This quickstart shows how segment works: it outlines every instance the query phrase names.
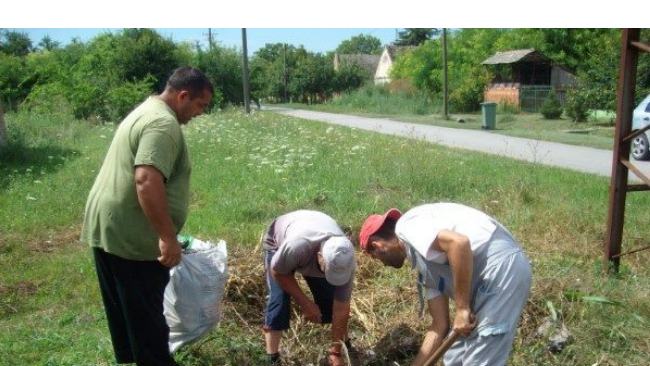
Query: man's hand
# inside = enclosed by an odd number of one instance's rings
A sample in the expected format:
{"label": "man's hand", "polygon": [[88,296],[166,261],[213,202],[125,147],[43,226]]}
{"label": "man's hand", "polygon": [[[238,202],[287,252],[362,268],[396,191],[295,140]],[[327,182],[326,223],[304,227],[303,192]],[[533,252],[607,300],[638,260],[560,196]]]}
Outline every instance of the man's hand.
{"label": "man's hand", "polygon": [[182,249],[180,245],[176,239],[166,241],[161,238],[159,241],[159,248],[162,255],[158,257],[158,261],[163,265],[169,268],[176,266],[180,262],[182,253]]}
{"label": "man's hand", "polygon": [[307,300],[301,307],[303,315],[305,319],[311,322],[319,324],[321,323],[321,318],[322,316],[319,308],[313,301]]}
{"label": "man's hand", "polygon": [[475,327],[476,325],[476,319],[469,309],[456,309],[456,313],[453,325],[453,330],[463,336],[468,336]]}

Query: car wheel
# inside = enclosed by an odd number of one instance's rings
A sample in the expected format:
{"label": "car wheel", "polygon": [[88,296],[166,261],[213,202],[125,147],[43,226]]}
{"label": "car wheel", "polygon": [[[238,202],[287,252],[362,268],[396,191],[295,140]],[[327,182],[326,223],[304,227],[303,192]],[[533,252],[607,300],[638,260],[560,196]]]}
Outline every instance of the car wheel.
{"label": "car wheel", "polygon": [[643,133],[633,139],[631,147],[632,156],[637,160],[646,160],[650,159],[650,150],[648,144],[647,134]]}

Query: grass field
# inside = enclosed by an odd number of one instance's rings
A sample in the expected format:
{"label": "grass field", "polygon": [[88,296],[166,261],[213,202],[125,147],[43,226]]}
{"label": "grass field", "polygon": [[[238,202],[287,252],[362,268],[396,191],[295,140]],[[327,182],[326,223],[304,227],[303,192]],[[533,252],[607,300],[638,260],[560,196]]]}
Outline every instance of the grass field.
{"label": "grass field", "polygon": [[[613,120],[615,116],[611,112],[599,111],[592,111],[587,122],[575,123],[564,115],[560,119],[552,120],[545,120],[540,113],[513,113],[498,109],[496,119],[496,128],[494,132],[507,135],[603,149],[611,150],[613,145],[614,129]],[[365,108],[352,104],[347,104],[343,102],[333,102],[322,104],[303,104],[295,103],[282,105],[290,108],[315,110],[327,112],[349,114],[370,117],[376,117],[389,118],[400,121],[453,128],[472,129],[482,129],[482,115],[478,113],[452,113],[447,121],[443,118],[439,109],[429,106],[427,110],[421,106],[422,102],[418,100],[412,101],[403,98],[396,101],[387,98],[385,103],[377,102],[375,107],[372,102]],[[374,95],[370,100],[380,98]]]}
{"label": "grass field", "polygon": [[[647,251],[623,257],[621,273],[615,277],[601,276],[602,247],[607,209],[608,179],[506,159],[485,159],[485,155],[446,148],[414,140],[385,136],[262,112],[247,116],[233,110],[194,119],[185,130],[193,163],[192,192],[189,221],[183,231],[203,239],[224,238],[229,244],[231,274],[221,325],[202,340],[181,350],[176,358],[185,365],[258,365],[264,357],[261,327],[264,292],[261,254],[256,246],[261,230],[277,215],[299,208],[321,209],[357,233],[365,215],[392,207],[405,209],[424,202],[456,201],[482,209],[500,220],[519,238],[533,263],[534,281],[511,360],[511,365],[646,365],[650,356],[648,333],[650,318],[650,270]],[[0,157],[0,365],[113,365],[111,345],[89,250],[78,239],[85,200],[115,130],[112,125],[94,126],[64,117],[11,114],[6,116],[13,144]],[[407,364],[427,323],[416,317],[417,300],[413,273],[406,267],[398,271],[386,269],[360,256],[355,288],[350,334],[369,365]],[[296,318],[283,343],[288,365],[314,364],[329,344],[325,328],[309,325]],[[628,197],[624,250],[647,244],[650,195],[636,192]],[[544,340],[534,336],[536,328],[554,311],[572,333],[572,341],[560,354],[549,353]]]}

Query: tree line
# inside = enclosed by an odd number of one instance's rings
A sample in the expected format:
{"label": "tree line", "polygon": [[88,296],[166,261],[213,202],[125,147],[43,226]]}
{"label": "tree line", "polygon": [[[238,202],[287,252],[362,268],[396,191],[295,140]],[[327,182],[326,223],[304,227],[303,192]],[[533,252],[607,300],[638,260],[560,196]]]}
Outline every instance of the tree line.
{"label": "tree line", "polygon": [[[146,95],[161,91],[168,74],[179,65],[190,65],[202,69],[215,84],[214,107],[243,103],[241,53],[239,49],[214,43],[205,47],[185,42],[175,42],[151,29],[125,29],[102,34],[87,42],[75,40],[64,46],[45,36],[35,46],[27,35],[18,31],[0,30],[0,101],[6,110],[22,109],[36,111],[70,113],[81,119],[93,118],[104,121],[118,121]],[[490,70],[480,63],[497,51],[527,48],[534,48],[575,73],[581,81],[572,96],[588,104],[589,108],[614,109],[620,47],[620,31],[613,29],[462,29],[449,32],[448,43],[449,86],[452,111],[477,110],[485,87],[492,77]],[[333,66],[334,52],[380,54],[383,48],[379,39],[370,35],[360,34],[342,42],[335,51],[324,53],[310,52],[303,47],[283,43],[267,44],[252,55],[250,64],[251,93],[254,101],[322,103],[341,93],[352,91],[372,81],[372,75],[357,65],[344,65],[336,72]],[[397,59],[390,74],[394,84],[428,97],[432,101],[438,100],[442,91],[442,58],[440,29],[404,29],[396,38],[395,44],[408,46]],[[650,59],[642,56],[639,60],[637,97],[650,93]],[[650,39],[649,31],[643,30],[641,38]]]}
{"label": "tree line", "polygon": [[[216,108],[243,103],[241,50],[233,47],[225,47],[217,43],[205,47],[185,42],[176,43],[151,29],[125,29],[120,31],[104,33],[87,42],[75,39],[63,46],[46,36],[35,46],[27,35],[18,31],[0,30],[0,101],[8,111],[20,109],[40,111],[70,113],[81,119],[93,118],[106,121],[120,120],[130,109],[147,95],[161,91],[170,72],[177,67],[184,65],[194,66],[204,71],[216,87],[213,103]],[[255,100],[314,102],[326,100],[334,94],[359,87],[368,77],[364,71],[355,65],[346,66],[337,72],[333,70],[332,55],[310,52],[301,47],[279,43],[266,45],[255,53],[250,61],[251,93]]]}
{"label": "tree line", "polygon": [[[577,77],[578,85],[568,93],[569,103],[581,103],[583,108],[615,110],[615,106],[621,46],[621,31],[617,29],[538,29],[464,29],[451,31],[448,38],[448,60],[450,100],[452,108],[457,111],[468,111],[477,109],[483,97],[483,90],[491,80],[494,72],[480,63],[498,51],[533,48],[569,70]],[[391,77],[396,80],[406,80],[421,92],[426,93],[433,98],[439,97],[442,90],[442,54],[440,38],[424,40],[418,46],[407,51],[402,57],[398,58],[392,70]],[[637,98],[641,99],[650,92],[650,57],[639,57],[637,77]],[[640,39],[650,39],[650,30],[644,29]]]}

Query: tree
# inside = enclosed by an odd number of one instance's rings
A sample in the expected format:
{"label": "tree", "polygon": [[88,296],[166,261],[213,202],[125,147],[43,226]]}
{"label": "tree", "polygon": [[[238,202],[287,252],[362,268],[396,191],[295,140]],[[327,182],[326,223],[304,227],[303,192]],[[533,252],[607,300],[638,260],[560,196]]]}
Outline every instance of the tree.
{"label": "tree", "polygon": [[380,54],[382,50],[381,45],[381,41],[379,38],[369,35],[359,34],[341,42],[337,48],[335,52],[342,54]]}
{"label": "tree", "polygon": [[52,38],[48,36],[50,35],[45,35],[38,44],[38,46],[42,49],[47,51],[51,51],[59,48],[60,46],[60,42],[52,40]]}
{"label": "tree", "polygon": [[275,100],[289,101],[290,98],[296,96],[292,94],[295,89],[290,89],[291,80],[295,77],[298,63],[307,56],[307,51],[302,47],[296,48],[295,46],[281,43],[267,44],[262,48],[255,52],[251,60],[251,78],[252,94],[259,97],[268,98]]}
{"label": "tree", "polygon": [[235,48],[228,48],[213,44],[212,49],[206,52],[200,51],[197,54],[198,68],[202,70],[214,84],[216,90],[215,93],[221,96],[222,100],[220,102],[222,106],[228,103],[239,104],[243,103],[242,75],[241,52]]}
{"label": "tree", "polygon": [[289,88],[293,95],[301,101],[310,103],[318,101],[322,102],[332,94],[332,83],[334,79],[334,73],[333,66],[329,58],[317,53],[315,54],[307,52],[299,57],[296,67],[295,72],[289,84]]}
{"label": "tree", "polygon": [[6,54],[15,56],[22,57],[26,56],[32,49],[32,45],[31,41],[26,33],[24,33],[13,31],[0,31],[0,51]]}
{"label": "tree", "polygon": [[417,46],[423,43],[427,40],[431,38],[432,36],[437,35],[440,31],[435,28],[407,28],[403,31],[399,31],[398,38],[395,42],[395,45],[402,46]]}
{"label": "tree", "polygon": [[176,56],[176,45],[171,39],[165,38],[152,29],[143,28],[141,29],[125,29],[116,36],[116,47],[115,51],[112,55],[111,59],[114,70],[118,71],[121,79],[127,81],[140,81],[145,79],[149,75],[154,76],[154,87],[157,92],[161,92],[164,88],[166,81],[172,70],[179,66]]}
{"label": "tree", "polygon": [[11,111],[16,109],[18,105],[27,95],[32,84],[30,74],[25,65],[23,58],[17,56],[0,53],[0,103],[3,103],[6,109]]}
{"label": "tree", "polygon": [[355,64],[351,64],[349,65],[343,65],[335,74],[333,85],[333,90],[337,92],[349,92],[362,86],[365,80],[368,80],[369,76],[367,71]]}

